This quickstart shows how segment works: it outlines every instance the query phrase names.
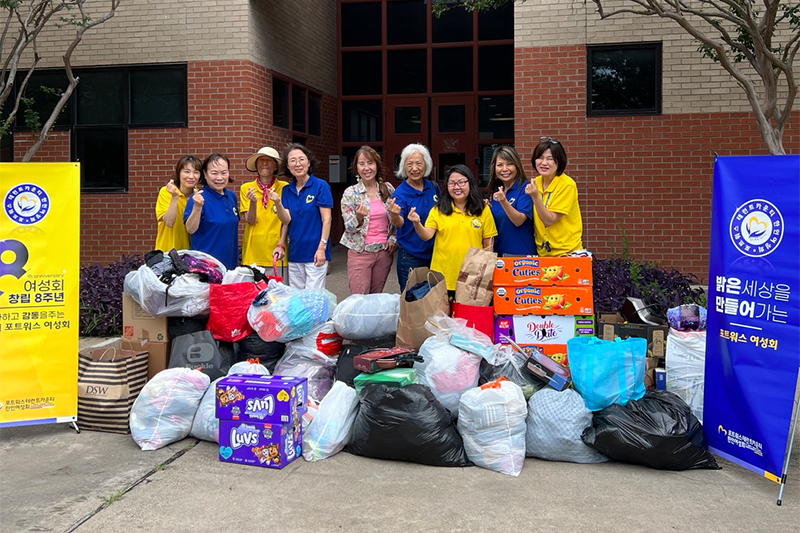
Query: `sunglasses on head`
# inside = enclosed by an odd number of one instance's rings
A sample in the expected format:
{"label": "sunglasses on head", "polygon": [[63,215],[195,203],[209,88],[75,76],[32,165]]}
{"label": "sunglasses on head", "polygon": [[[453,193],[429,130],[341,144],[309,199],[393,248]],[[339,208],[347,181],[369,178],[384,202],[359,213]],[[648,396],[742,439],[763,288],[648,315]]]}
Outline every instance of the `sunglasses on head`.
{"label": "sunglasses on head", "polygon": [[546,142],[558,144],[560,143],[559,139],[552,137],[547,136],[544,136],[540,137],[540,143],[544,143]]}

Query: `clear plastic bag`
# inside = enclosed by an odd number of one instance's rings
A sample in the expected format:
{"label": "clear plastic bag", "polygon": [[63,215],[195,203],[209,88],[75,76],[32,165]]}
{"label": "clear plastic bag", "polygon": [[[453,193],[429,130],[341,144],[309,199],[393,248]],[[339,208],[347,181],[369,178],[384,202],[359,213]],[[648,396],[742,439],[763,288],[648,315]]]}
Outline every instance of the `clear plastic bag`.
{"label": "clear plastic bag", "polygon": [[341,382],[336,382],[320,404],[312,421],[304,431],[303,438],[303,456],[308,461],[316,461],[328,458],[342,450],[352,437],[353,426],[358,410],[358,398],[354,389]]}
{"label": "clear plastic bag", "polygon": [[130,416],[130,426],[133,439],[142,450],[155,450],[183,439],[189,435],[195,415],[204,394],[210,386],[210,379],[205,373],[185,368],[170,368],[162,371],[155,375],[144,387],[134,403]]}
{"label": "clear plastic bag", "polygon": [[496,349],[492,364],[487,360],[481,361],[479,385],[504,377],[520,386],[527,401],[538,391],[547,386],[544,382],[523,369],[526,360],[525,356],[516,351],[508,345],[495,345]]}
{"label": "clear plastic bag", "polygon": [[248,312],[248,320],[251,326],[264,341],[288,342],[309,334],[314,327],[327,321],[336,308],[336,297],[329,291],[322,289],[295,289],[274,280],[269,280],[269,287],[255,298]]}
{"label": "clear plastic bag", "polygon": [[609,459],[586,445],[581,438],[583,431],[592,424],[592,414],[578,393],[571,389],[560,391],[547,388],[534,394],[528,404],[526,440],[526,452],[528,456],[547,460],[580,463],[596,463],[605,462]]}
{"label": "clear plastic bag", "polygon": [[527,405],[521,388],[513,382],[506,380],[497,380],[467,391],[461,396],[457,426],[462,438],[467,456],[476,465],[508,475],[517,476],[521,473],[525,457],[525,441]]}
{"label": "clear plastic bag", "polygon": [[213,381],[202,397],[191,427],[190,436],[206,441],[219,443],[219,420],[216,416],[216,384],[225,377],[224,376]]}
{"label": "clear plastic bag", "polygon": [[[143,265],[138,269],[130,272],[126,275],[124,283],[124,292],[138,303],[149,314],[155,317],[170,316],[176,317],[204,315],[209,315],[209,284],[200,280],[200,276],[196,274],[185,274],[177,277],[169,287],[159,279],[158,275],[147,265]],[[211,255],[193,250],[182,250],[177,253],[182,256],[187,255],[204,260],[219,270],[221,277],[227,272],[223,264]]]}
{"label": "clear plastic bag", "polygon": [[248,282],[256,282],[254,270],[260,273],[259,279],[263,279],[266,278],[266,272],[263,268],[254,264],[249,266],[239,266],[234,269],[228,270],[224,275],[222,283],[223,285],[228,284]]}
{"label": "clear plastic bag", "polygon": [[297,344],[302,344],[309,348],[317,350],[330,357],[337,357],[340,353],[342,349],[343,339],[336,330],[333,322],[329,320],[314,327],[311,332],[298,339],[291,341]]}
{"label": "clear plastic bag", "polygon": [[396,334],[400,305],[400,294],[393,294],[379,293],[377,294],[357,294],[349,296],[339,304],[333,314],[332,319],[337,332],[345,339],[360,340]]}
{"label": "clear plastic bag", "polygon": [[436,397],[454,416],[458,416],[459,402],[462,394],[478,385],[481,357],[470,352],[461,349],[454,346],[440,336],[434,336],[426,339],[418,352],[425,361],[415,364],[414,368],[421,384],[428,386]]}
{"label": "clear plastic bag", "polygon": [[679,331],[671,328],[667,337],[666,358],[666,384],[667,390],[677,395],[689,405],[693,413],[702,424],[703,418],[706,335],[706,331]]}
{"label": "clear plastic bag", "polygon": [[288,343],[283,357],[274,368],[274,375],[281,376],[289,376],[306,377],[308,381],[308,396],[320,402],[333,386],[337,359],[333,357],[329,357],[317,350],[310,348],[299,341]]}

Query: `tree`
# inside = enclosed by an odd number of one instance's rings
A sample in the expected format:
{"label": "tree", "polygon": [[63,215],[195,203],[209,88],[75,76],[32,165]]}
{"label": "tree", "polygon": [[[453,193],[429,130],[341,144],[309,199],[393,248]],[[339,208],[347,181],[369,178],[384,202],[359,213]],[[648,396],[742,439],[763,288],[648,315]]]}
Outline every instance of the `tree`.
{"label": "tree", "polygon": [[[71,63],[73,53],[82,40],[85,32],[102,24],[114,16],[121,0],[108,0],[107,10],[99,18],[93,18],[87,9],[88,0],[0,0],[0,10],[4,19],[0,36],[0,110],[4,110],[0,116],[0,137],[10,132],[18,113],[22,111],[28,126],[38,132],[38,137],[22,159],[28,162],[46,140],[52,127],[80,80],[74,76]],[[74,35],[68,44],[62,58],[68,85],[64,90],[48,90],[60,97],[42,126],[39,116],[30,111],[31,99],[26,96],[26,90],[36,68],[42,59],[38,49],[38,42],[45,35],[52,35],[59,29],[74,27]]]}
{"label": "tree", "polygon": [[[607,0],[592,0],[597,7],[600,17],[604,19],[625,14],[659,17],[673,21],[700,43],[699,51],[722,66],[744,91],[754,113],[762,138],[771,154],[784,154],[783,137],[785,126],[791,114],[798,90],[798,78],[793,66],[800,48],[800,2],[772,0],[639,0],[614,0],[612,9],[606,10],[612,2]],[[459,4],[469,11],[492,9],[514,0],[465,0]],[[449,9],[454,1],[440,2],[434,5],[434,11],[440,13]]]}

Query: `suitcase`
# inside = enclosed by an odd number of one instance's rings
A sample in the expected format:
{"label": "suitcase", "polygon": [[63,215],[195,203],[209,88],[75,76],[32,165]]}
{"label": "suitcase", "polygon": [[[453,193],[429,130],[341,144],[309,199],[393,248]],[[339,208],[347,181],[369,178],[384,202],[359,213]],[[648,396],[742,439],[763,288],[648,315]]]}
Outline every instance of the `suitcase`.
{"label": "suitcase", "polygon": [[416,351],[400,347],[392,347],[394,348],[372,350],[361,353],[353,358],[353,364],[354,368],[363,372],[372,373],[384,370],[400,367],[413,367],[414,362],[419,362],[423,361]]}

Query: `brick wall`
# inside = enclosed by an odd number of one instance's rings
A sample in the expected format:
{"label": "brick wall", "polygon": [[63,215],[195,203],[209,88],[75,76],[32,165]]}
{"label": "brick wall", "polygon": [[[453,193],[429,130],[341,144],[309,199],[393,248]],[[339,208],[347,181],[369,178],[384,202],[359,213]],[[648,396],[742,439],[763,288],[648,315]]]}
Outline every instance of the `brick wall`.
{"label": "brick wall", "polygon": [[[631,255],[638,260],[650,261],[707,279],[714,155],[750,155],[767,153],[752,114],[744,112],[695,112],[633,117],[587,117],[585,110],[585,45],[538,47],[517,47],[515,51],[515,114],[516,146],[527,165],[540,135],[557,136],[562,142],[570,159],[566,171],[578,184],[584,227],[583,244],[602,258],[621,254],[622,232],[628,238]],[[792,153],[800,152],[800,121],[794,121],[785,133],[784,146]]]}
{"label": "brick wall", "polygon": [[[155,202],[158,191],[173,175],[175,162],[184,155],[191,153],[203,158],[213,152],[224,153],[231,161],[231,172],[235,182],[231,187],[237,194],[242,183],[254,179],[255,175],[245,169],[245,159],[263,145],[272,145],[280,151],[292,138],[291,133],[272,127],[271,76],[266,68],[249,61],[189,62],[188,75],[189,97],[189,128],[130,129],[128,138],[129,160],[129,192],[122,194],[83,194],[81,200],[81,262],[105,263],[119,259],[122,254],[145,253],[154,247],[157,226],[154,213]],[[308,145],[323,162],[318,175],[327,178],[327,160],[329,155],[337,152],[338,140],[336,97],[330,94],[323,94],[323,136],[309,138]],[[34,161],[68,161],[70,157],[70,143],[69,132],[52,132],[50,138],[37,153]],[[15,158],[20,159],[32,141],[30,134],[15,133]]]}

